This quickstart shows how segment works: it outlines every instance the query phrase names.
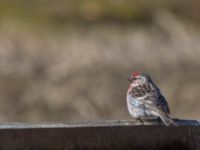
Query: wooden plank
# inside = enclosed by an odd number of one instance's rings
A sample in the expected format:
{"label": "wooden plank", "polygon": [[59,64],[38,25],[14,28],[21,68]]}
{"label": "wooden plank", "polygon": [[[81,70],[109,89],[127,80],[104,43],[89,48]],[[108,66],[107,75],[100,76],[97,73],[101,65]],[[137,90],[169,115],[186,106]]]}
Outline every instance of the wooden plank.
{"label": "wooden plank", "polygon": [[5,150],[9,149],[26,150],[38,150],[51,149],[55,150],[59,149],[66,150],[80,150],[84,149],[88,150],[92,149],[96,150],[124,150],[128,149],[157,150],[200,150],[200,129],[198,121],[188,120],[177,120],[181,126],[179,127],[167,127],[163,126],[159,120],[155,119],[146,119],[144,125],[141,125],[141,123],[135,120],[132,121],[126,120],[101,121],[76,123],[42,123],[38,124],[18,123],[11,123],[13,124],[4,123],[0,125],[0,149]]}
{"label": "wooden plank", "polygon": [[[92,121],[74,122],[66,122],[58,123],[48,122],[36,123],[38,124],[30,123],[0,123],[0,130],[3,129],[18,129],[37,128],[68,128],[87,127],[97,127],[116,126],[131,126],[150,125],[163,125],[162,121],[160,119],[154,118],[144,118],[143,120],[144,122],[142,123],[138,120],[108,120]],[[200,121],[194,120],[175,119],[174,120],[181,126],[200,126]]]}

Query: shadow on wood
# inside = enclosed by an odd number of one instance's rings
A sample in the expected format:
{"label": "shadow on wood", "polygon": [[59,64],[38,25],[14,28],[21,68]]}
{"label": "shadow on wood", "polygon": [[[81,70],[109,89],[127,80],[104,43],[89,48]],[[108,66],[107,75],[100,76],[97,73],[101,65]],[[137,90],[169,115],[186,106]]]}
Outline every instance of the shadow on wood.
{"label": "shadow on wood", "polygon": [[55,123],[31,124],[0,124],[0,149],[34,150],[38,150],[51,149],[56,150],[60,149],[65,150],[130,150],[189,150],[200,150],[200,127],[196,124],[190,124],[186,125],[187,120],[183,121],[185,124],[179,127],[166,127],[162,125],[159,125],[159,122],[155,120],[150,120],[153,122],[152,125],[135,125],[137,121],[109,121],[89,122],[73,124],[61,123],[53,124]]}

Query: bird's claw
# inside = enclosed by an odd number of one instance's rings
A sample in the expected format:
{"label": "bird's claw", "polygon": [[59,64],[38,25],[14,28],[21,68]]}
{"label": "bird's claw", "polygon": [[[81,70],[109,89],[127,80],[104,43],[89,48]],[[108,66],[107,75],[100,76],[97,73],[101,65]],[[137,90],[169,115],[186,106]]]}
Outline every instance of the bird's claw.
{"label": "bird's claw", "polygon": [[137,122],[138,121],[143,125],[144,125],[144,121],[140,118],[136,118]]}

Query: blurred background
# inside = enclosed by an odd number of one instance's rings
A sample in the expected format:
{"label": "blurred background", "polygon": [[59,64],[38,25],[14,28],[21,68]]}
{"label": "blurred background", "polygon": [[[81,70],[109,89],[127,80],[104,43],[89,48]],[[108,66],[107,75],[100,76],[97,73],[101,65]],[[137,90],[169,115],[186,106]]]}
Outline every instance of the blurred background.
{"label": "blurred background", "polygon": [[200,2],[195,0],[184,0],[180,1],[164,0],[141,1],[131,0],[46,0],[0,0],[0,122],[14,122],[65,121],[76,121],[91,120],[114,119],[131,119],[127,111],[125,98],[127,89],[129,82],[126,80],[133,71],[141,71],[150,74],[165,96],[169,103],[173,117],[192,119],[200,119],[200,60]]}

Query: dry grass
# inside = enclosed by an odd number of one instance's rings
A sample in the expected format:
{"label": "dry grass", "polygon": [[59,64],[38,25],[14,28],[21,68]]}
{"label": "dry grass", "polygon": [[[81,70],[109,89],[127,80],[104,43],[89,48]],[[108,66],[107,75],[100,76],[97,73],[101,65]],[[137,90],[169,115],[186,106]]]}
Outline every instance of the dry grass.
{"label": "dry grass", "polygon": [[34,31],[27,28],[18,27],[10,23],[1,25],[0,30],[0,117],[0,121],[56,121],[79,120],[110,119],[123,119],[130,118],[126,109],[125,93],[128,85],[127,78],[133,70],[139,70],[150,74],[159,86],[168,100],[170,105],[173,116],[177,117],[186,118],[199,119],[200,107],[199,99],[200,95],[199,89],[200,87],[200,63],[199,59],[200,53],[200,33],[199,29],[190,24],[179,21],[170,14],[163,12],[162,15],[156,15],[154,23],[148,26],[127,26],[105,25],[87,28],[74,28],[58,33],[47,31]]}

